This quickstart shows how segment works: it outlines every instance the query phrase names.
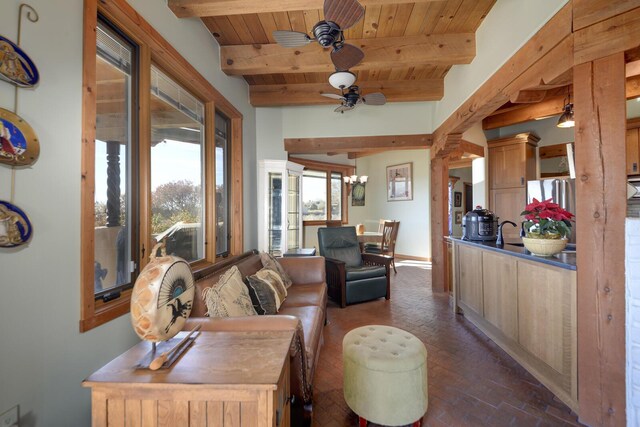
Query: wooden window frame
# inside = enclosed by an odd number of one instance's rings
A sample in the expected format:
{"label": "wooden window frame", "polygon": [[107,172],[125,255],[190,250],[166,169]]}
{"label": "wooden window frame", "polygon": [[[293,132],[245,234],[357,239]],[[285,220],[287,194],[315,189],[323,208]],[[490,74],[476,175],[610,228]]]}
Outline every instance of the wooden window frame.
{"label": "wooden window frame", "polygon": [[[316,161],[293,157],[289,156],[289,161],[303,165],[307,169],[315,171],[327,172],[327,203],[330,207],[331,189],[331,174],[334,172],[341,173],[343,177],[355,174],[355,166]],[[342,196],[342,211],[341,220],[342,224],[348,224],[348,193],[346,185],[343,180],[341,184]],[[327,221],[332,220],[329,218],[326,220],[321,220],[303,221],[303,226],[319,226],[326,225]],[[327,216],[330,218],[330,209],[327,209]]]}
{"label": "wooden window frame", "polygon": [[[120,30],[138,46],[139,62],[138,85],[138,123],[136,129],[138,133],[138,172],[137,181],[139,209],[138,247],[131,248],[138,251],[139,271],[146,265],[152,245],[151,228],[150,147],[151,126],[150,115],[150,94],[151,64],[155,65],[205,104],[205,183],[212,183],[215,175],[214,114],[217,109],[231,120],[231,181],[231,196],[229,208],[233,211],[231,227],[230,257],[243,252],[243,201],[242,114],[227,100],[145,20],[124,0],[112,0],[108,2],[93,0],[84,0],[83,52],[82,136],[81,217],[81,308],[80,331],[85,332],[129,312],[131,289],[122,292],[120,297],[107,303],[95,299],[94,286],[94,213],[96,113],[96,30],[99,14]],[[195,275],[211,269],[216,261],[215,246],[208,242],[215,242],[215,227],[205,227],[205,259],[191,264]],[[205,220],[209,225],[214,223],[211,219],[215,211],[215,189],[207,185],[204,204],[206,209]]]}

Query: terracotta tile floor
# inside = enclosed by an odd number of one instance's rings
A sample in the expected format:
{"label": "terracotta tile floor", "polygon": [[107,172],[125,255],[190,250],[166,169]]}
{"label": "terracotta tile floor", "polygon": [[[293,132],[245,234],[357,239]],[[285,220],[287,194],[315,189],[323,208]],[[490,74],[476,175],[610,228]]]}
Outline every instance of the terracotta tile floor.
{"label": "terracotta tile floor", "polygon": [[448,305],[448,296],[431,293],[431,271],[427,263],[399,262],[397,275],[392,274],[392,293],[390,301],[378,300],[341,308],[330,301],[328,309],[329,324],[324,329],[324,342],[315,376],[313,427],[337,427],[357,425],[357,417],[346,404],[343,398],[341,344],[344,336],[350,329],[369,324],[391,325],[409,331],[425,343],[428,353],[429,407],[423,425],[432,426],[547,426],[578,425],[576,415],[494,343],[462,316],[453,314]]}

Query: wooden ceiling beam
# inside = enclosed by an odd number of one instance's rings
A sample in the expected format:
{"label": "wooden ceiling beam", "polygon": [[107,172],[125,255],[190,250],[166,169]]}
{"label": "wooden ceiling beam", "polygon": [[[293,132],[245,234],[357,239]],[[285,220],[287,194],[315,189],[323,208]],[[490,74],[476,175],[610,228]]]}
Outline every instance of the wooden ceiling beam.
{"label": "wooden ceiling beam", "polygon": [[[322,93],[336,93],[340,92],[327,83],[304,83],[302,84],[255,85],[250,85],[250,102],[254,107],[304,105],[332,104],[339,105],[339,101],[334,99],[321,96]],[[444,79],[427,79],[421,80],[364,81],[357,83],[360,88],[360,93],[365,95],[374,92],[383,92],[388,102],[433,101],[442,99],[444,92]]]}
{"label": "wooden ceiling beam", "polygon": [[549,98],[539,103],[526,105],[522,108],[514,109],[510,111],[499,113],[500,109],[496,113],[485,118],[482,122],[484,130],[488,130],[516,124],[538,119],[547,118],[552,116],[561,114],[567,97],[559,96]]}
{"label": "wooden ceiling beam", "polygon": [[547,94],[547,90],[520,90],[510,97],[510,102],[517,104],[526,103],[537,103],[543,100]]}
{"label": "wooden ceiling beam", "polygon": [[338,153],[353,153],[370,152],[378,150],[398,150],[425,149],[430,147],[432,143],[432,138],[431,134],[418,134],[414,135],[396,135],[374,136],[337,137],[315,138],[285,138],[284,142],[285,150],[290,154],[302,154],[325,153],[329,152]]}
{"label": "wooden ceiling beam", "polygon": [[[393,37],[349,40],[348,42],[362,49],[365,55],[363,61],[351,69],[356,71],[360,70],[393,68],[401,64],[441,66],[470,63],[476,57],[475,33],[458,33],[456,34],[437,34],[406,37]],[[228,75],[255,75],[281,73],[334,72],[335,68],[330,59],[329,50],[322,49],[316,42],[301,48],[286,48],[276,44],[262,44],[227,46],[221,46],[220,50],[222,70]]]}
{"label": "wooden ceiling beam", "polygon": [[[281,12],[311,10],[323,9],[324,0],[284,0],[272,1],[240,0],[169,0],[168,5],[175,15],[180,18],[219,16],[249,14]],[[433,2],[442,0],[359,0],[363,6],[380,6],[388,4],[423,3]]]}

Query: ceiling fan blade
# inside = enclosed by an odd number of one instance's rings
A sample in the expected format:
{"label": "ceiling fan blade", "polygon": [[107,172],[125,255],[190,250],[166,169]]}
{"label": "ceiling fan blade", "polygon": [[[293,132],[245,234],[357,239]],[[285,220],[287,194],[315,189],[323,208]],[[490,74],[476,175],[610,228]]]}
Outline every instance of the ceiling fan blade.
{"label": "ceiling fan blade", "polygon": [[353,109],[355,107],[351,106],[342,105],[338,107],[334,110],[334,112],[338,112],[343,113],[344,111],[348,111]]}
{"label": "ceiling fan blade", "polygon": [[377,92],[379,93],[371,93],[366,95],[362,97],[364,104],[371,105],[384,105],[386,102],[386,98],[384,94]]}
{"label": "ceiling fan blade", "polygon": [[356,24],[364,15],[365,11],[363,6],[356,0],[325,0],[324,5],[324,19],[335,23],[339,26],[341,30],[345,30]]}
{"label": "ceiling fan blade", "polygon": [[342,96],[337,94],[327,93],[321,93],[321,95],[332,99],[342,100],[346,99]]}
{"label": "ceiling fan blade", "polygon": [[277,43],[282,46],[291,48],[296,47],[301,47],[308,44],[313,40],[306,34],[301,32],[281,30],[273,31],[273,36]]}
{"label": "ceiling fan blade", "polygon": [[364,52],[356,46],[349,44],[343,44],[334,48],[331,53],[331,59],[337,71],[346,71],[360,63],[364,57]]}

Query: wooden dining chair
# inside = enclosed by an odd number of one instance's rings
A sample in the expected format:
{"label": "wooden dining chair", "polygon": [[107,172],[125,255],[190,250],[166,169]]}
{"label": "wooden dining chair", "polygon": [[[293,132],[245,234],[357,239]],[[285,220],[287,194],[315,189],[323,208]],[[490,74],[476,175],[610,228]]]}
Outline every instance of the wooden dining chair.
{"label": "wooden dining chair", "polygon": [[395,262],[395,248],[400,221],[385,221],[383,225],[382,236],[382,241],[380,246],[373,246],[365,247],[365,252],[378,254],[387,255],[392,257],[392,265],[395,273],[397,273]]}
{"label": "wooden dining chair", "polygon": [[341,227],[342,225],[342,221],[340,220],[330,220],[326,221],[326,226],[329,227]]}

